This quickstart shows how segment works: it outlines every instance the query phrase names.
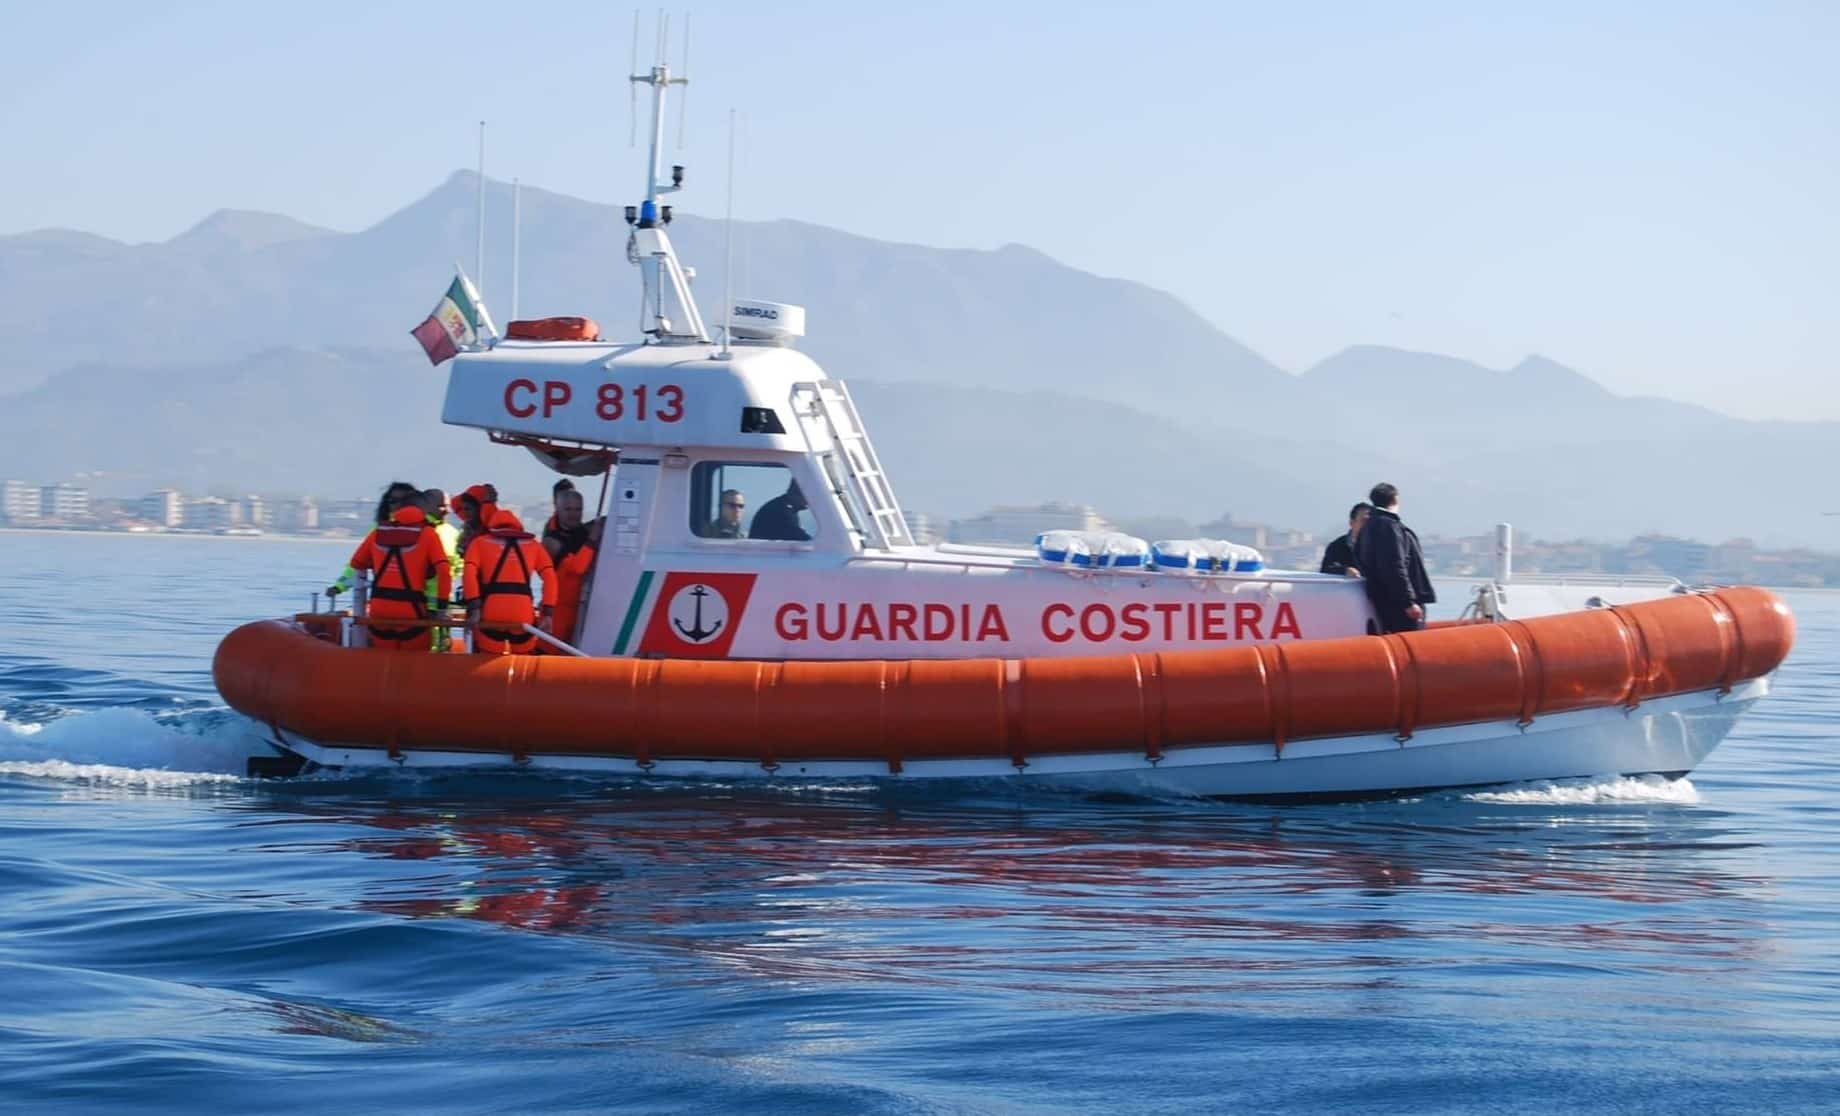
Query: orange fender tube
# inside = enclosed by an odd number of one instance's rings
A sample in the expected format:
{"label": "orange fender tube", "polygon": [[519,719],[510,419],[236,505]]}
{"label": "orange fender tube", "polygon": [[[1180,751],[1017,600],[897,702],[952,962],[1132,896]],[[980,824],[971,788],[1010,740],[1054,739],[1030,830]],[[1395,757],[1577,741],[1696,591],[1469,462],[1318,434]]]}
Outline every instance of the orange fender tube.
{"label": "orange fender tube", "polygon": [[[214,662],[215,684],[231,707],[282,730],[326,744],[504,753],[532,752],[630,757],[642,763],[665,758],[746,760],[770,765],[791,760],[874,759],[898,768],[913,759],[1007,757],[1017,764],[1043,754],[1139,749],[1154,758],[1170,746],[1266,741],[1385,732],[1407,736],[1425,727],[1504,720],[1525,722],[1566,710],[1634,704],[1668,694],[1729,687],[1775,670],[1793,645],[1794,621],[1786,605],[1765,589],[1735,588],[1523,621],[1442,627],[1410,634],[1082,658],[773,662],[399,655],[341,648],[278,620],[247,624],[223,639]],[[439,695],[439,715],[430,717],[429,696]]]}

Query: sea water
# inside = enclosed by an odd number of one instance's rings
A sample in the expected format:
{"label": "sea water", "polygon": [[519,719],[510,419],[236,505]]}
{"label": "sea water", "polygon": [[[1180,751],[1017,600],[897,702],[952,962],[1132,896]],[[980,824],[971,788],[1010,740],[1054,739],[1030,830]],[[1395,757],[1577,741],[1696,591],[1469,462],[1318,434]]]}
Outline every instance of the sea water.
{"label": "sea water", "polygon": [[543,777],[395,773],[252,782],[239,774],[260,734],[216,698],[208,672],[215,641],[237,622],[297,610],[344,565],[343,546],[252,540],[0,534],[0,1110],[27,1112],[1183,1112],[1836,1112],[1840,1098],[1840,595],[1788,592],[1801,636],[1771,695],[1689,781],[1591,779],[1343,806],[1257,807],[1201,801],[1099,802],[996,785],[961,791],[722,787]]}

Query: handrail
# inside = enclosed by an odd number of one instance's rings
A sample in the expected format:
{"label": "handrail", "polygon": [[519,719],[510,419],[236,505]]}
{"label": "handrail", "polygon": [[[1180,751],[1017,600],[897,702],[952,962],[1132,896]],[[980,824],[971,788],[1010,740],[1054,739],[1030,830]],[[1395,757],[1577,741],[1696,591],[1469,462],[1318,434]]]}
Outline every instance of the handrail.
{"label": "handrail", "polygon": [[389,617],[354,617],[350,617],[352,624],[369,627],[402,628],[437,628],[456,629],[469,627],[472,622],[464,618],[410,617],[393,618]]}
{"label": "handrail", "polygon": [[540,640],[576,657],[590,657],[588,653],[572,645],[533,625],[525,624],[522,629]]}
{"label": "handrail", "polygon": [[[1625,575],[1586,571],[1576,573],[1530,574],[1515,574],[1511,582],[1502,583],[1504,588],[1513,588],[1517,586],[1556,587],[1576,586],[1685,587],[1679,578],[1662,574],[1637,574]],[[1462,575],[1449,578],[1453,580],[1472,580],[1482,575]]]}
{"label": "handrail", "polygon": [[[417,618],[412,617],[394,618],[350,617],[351,624],[366,627],[471,629],[475,621],[463,618],[429,617]],[[588,653],[533,625],[523,624],[523,629],[540,640],[575,657],[591,657]]]}

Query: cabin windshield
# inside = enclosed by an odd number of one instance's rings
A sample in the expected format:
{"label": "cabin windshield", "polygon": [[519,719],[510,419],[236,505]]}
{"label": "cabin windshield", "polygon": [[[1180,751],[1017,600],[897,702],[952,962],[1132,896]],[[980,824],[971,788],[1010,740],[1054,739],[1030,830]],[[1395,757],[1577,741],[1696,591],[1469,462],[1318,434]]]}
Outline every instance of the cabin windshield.
{"label": "cabin windshield", "polygon": [[752,462],[700,462],[692,469],[689,520],[692,533],[699,538],[714,540],[749,539],[783,541],[810,541],[817,535],[817,523],[790,471],[784,464]]}

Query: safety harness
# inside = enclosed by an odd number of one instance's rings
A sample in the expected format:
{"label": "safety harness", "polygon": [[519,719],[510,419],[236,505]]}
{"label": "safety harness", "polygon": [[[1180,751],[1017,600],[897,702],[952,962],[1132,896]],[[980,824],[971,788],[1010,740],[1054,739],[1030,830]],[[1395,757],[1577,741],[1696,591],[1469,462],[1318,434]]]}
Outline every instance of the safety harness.
{"label": "safety harness", "polygon": [[[532,575],[518,542],[531,537],[523,532],[517,534],[497,536],[501,541],[501,552],[489,578],[481,587],[478,599],[482,615],[487,601],[498,595],[519,596],[530,600],[534,596],[531,586]],[[535,638],[521,629],[513,631],[480,627],[479,633],[511,645],[528,642]],[[522,581],[504,580],[506,566],[515,557]]]}
{"label": "safety harness", "polygon": [[[384,551],[384,556],[378,564],[372,596],[373,600],[412,604],[417,619],[426,619],[428,615],[425,586],[419,589],[410,588],[414,583],[406,567],[405,551],[418,545],[423,528],[400,525],[388,525],[377,528],[373,534],[373,544]],[[423,627],[401,628],[380,628],[373,625],[371,631],[372,637],[393,641],[405,641],[417,638],[427,630]],[[384,585],[385,575],[393,567],[400,582],[399,586]]]}

